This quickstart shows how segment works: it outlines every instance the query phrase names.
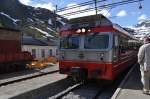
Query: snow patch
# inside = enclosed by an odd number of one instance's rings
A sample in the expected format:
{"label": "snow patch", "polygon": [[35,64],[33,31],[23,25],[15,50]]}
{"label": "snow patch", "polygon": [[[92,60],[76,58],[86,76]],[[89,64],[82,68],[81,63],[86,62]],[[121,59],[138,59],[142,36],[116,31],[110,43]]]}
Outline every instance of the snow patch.
{"label": "snow patch", "polygon": [[57,21],[58,21],[63,25],[67,24],[66,23],[62,21],[63,20],[59,17],[57,17]]}
{"label": "snow patch", "polygon": [[6,14],[2,12],[0,12],[0,14],[5,16],[10,19],[14,22],[16,23],[17,21],[21,21],[19,19],[15,19]]}
{"label": "snow patch", "polygon": [[47,29],[53,32],[56,32],[54,30],[48,27],[47,28]]}
{"label": "snow patch", "polygon": [[55,37],[49,34],[49,33],[44,31],[40,29],[35,27],[30,27],[33,28],[40,32],[49,37]]}
{"label": "snow patch", "polygon": [[30,18],[27,19],[31,22],[35,22]]}
{"label": "snow patch", "polygon": [[48,24],[53,25],[52,20],[50,18],[48,21]]}

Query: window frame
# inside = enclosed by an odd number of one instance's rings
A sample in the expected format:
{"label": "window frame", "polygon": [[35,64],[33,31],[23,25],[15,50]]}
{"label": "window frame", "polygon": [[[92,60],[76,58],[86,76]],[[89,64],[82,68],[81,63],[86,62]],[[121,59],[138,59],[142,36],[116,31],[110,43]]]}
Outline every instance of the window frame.
{"label": "window frame", "polygon": [[31,53],[34,58],[36,58],[37,54],[36,56],[36,52],[37,52],[35,48],[33,49],[31,49]]}
{"label": "window frame", "polygon": [[[99,34],[98,35],[108,35],[109,36],[108,48],[105,49],[86,49],[84,48],[85,51],[107,51],[110,50],[112,48],[112,45],[113,45],[112,42],[113,42],[113,33],[112,32],[99,32]],[[93,33],[90,33],[91,36]],[[85,36],[84,37],[85,37]],[[84,38],[85,39],[85,38]],[[85,44],[85,43],[84,44]]]}
{"label": "window frame", "polygon": [[45,58],[46,54],[45,53],[45,49],[41,49],[41,57],[44,58]]}
{"label": "window frame", "polygon": [[73,37],[77,37],[75,36],[79,37],[79,44],[78,48],[73,49],[71,48],[61,48],[61,40],[62,38],[66,38],[67,36],[60,37],[59,40],[59,49],[62,50],[73,50],[80,49],[81,41],[81,36],[79,35],[74,34],[76,35],[70,35]]}

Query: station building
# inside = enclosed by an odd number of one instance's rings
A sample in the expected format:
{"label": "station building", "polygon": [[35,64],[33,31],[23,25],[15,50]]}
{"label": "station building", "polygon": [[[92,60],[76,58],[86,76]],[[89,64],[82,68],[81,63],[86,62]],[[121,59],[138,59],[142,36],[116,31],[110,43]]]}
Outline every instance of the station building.
{"label": "station building", "polygon": [[50,57],[56,57],[57,55],[57,46],[56,42],[50,41],[46,41],[31,37],[27,36],[24,36],[22,40],[22,49],[23,51],[27,51],[30,52],[35,59],[40,60]]}

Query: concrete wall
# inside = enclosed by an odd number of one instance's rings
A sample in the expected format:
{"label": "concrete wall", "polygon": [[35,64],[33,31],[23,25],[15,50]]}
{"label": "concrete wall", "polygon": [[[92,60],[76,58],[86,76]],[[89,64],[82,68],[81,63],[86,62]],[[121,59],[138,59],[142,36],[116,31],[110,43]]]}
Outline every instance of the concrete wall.
{"label": "concrete wall", "polygon": [[[50,56],[49,50],[52,50],[52,56],[55,56],[56,58],[57,51],[56,53],[57,47],[58,46],[43,46],[29,45],[23,45],[22,48],[23,51],[27,51],[31,52],[31,54],[33,54],[32,51],[32,49],[35,49],[36,51],[36,57],[35,58],[39,60],[44,59],[42,58],[46,58]],[[45,53],[45,57],[42,57],[42,51],[43,49]]]}

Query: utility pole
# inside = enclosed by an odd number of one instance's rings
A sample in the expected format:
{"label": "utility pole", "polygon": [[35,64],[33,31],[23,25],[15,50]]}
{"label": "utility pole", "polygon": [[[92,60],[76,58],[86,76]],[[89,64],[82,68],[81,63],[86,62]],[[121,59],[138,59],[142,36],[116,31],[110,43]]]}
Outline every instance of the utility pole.
{"label": "utility pole", "polygon": [[95,4],[95,10],[97,16],[97,0],[94,0]]}
{"label": "utility pole", "polygon": [[56,27],[57,15],[57,5],[55,5],[54,15],[55,13],[54,17],[55,15],[55,32],[56,30],[57,32]]}

